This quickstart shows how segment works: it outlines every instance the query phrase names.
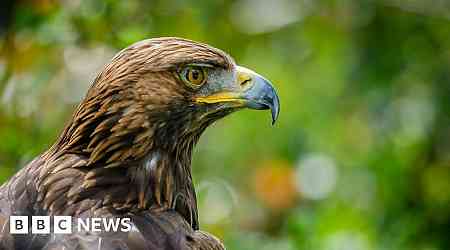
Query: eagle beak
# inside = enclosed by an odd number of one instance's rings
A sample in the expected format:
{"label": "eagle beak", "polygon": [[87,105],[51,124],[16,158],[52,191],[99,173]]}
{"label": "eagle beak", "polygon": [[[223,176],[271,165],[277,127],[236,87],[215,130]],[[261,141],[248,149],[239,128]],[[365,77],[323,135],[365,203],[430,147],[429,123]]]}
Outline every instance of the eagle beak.
{"label": "eagle beak", "polygon": [[232,107],[244,107],[252,109],[261,110],[271,109],[272,125],[275,123],[278,117],[280,109],[280,105],[279,98],[276,91],[269,80],[268,80],[251,70],[241,66],[236,66],[236,82],[231,84],[234,85],[226,88],[232,90],[222,91],[208,96],[195,98],[198,103],[232,103]]}
{"label": "eagle beak", "polygon": [[258,74],[251,70],[241,66],[237,66],[238,82],[242,89],[241,97],[244,101],[244,106],[251,109],[262,110],[271,109],[272,124],[273,126],[279,116],[280,106],[279,98],[275,89],[270,81]]}

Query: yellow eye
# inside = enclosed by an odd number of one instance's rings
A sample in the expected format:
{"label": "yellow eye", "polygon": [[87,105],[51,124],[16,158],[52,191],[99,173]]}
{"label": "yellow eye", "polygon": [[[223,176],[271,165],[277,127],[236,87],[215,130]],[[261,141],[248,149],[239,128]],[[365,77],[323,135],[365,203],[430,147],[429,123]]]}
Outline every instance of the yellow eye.
{"label": "yellow eye", "polygon": [[180,76],[183,81],[191,87],[195,88],[200,86],[205,83],[206,79],[206,72],[202,67],[194,66],[189,66],[185,68],[180,72]]}

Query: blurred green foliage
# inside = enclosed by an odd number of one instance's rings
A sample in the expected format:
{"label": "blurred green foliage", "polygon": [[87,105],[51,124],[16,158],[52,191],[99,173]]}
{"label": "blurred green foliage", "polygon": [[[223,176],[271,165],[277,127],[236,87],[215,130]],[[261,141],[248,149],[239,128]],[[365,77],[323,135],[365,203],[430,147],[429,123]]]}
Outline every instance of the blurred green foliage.
{"label": "blurred green foliage", "polygon": [[201,227],[221,237],[229,249],[319,249],[333,250],[410,249],[425,250],[450,249],[450,5],[447,1],[391,0],[376,1],[248,0],[191,0],[127,1],[97,0],[33,1],[6,1],[1,15],[0,94],[0,184],[20,168],[51,145],[97,72],[117,51],[140,39],[164,36],[179,36],[208,43],[233,55],[238,63],[249,67],[271,79],[279,91],[282,109],[280,119],[274,128],[269,125],[269,113],[242,111],[211,127],[202,138],[194,156],[193,171],[199,197]]}

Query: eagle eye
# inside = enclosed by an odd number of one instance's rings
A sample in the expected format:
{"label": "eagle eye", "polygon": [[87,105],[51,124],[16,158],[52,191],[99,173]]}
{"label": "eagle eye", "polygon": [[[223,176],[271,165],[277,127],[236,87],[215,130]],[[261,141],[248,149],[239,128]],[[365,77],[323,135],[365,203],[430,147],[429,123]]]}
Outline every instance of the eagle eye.
{"label": "eagle eye", "polygon": [[203,67],[197,66],[186,66],[186,67],[182,69],[180,73],[180,77],[183,81],[187,85],[192,88],[197,88],[199,87],[205,83],[207,78],[205,69]]}

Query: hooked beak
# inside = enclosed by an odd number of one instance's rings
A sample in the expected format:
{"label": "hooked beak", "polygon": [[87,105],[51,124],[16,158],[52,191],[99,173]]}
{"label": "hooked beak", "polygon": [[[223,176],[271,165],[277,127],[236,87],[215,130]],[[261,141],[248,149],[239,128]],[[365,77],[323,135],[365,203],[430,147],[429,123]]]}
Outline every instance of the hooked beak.
{"label": "hooked beak", "polygon": [[196,101],[200,103],[233,103],[233,107],[244,107],[257,110],[262,110],[271,109],[272,124],[273,126],[279,116],[280,106],[279,98],[276,91],[269,80],[251,70],[241,66],[236,66],[237,72],[236,81],[231,88],[226,88],[230,90],[223,91],[207,96],[197,98]]}

